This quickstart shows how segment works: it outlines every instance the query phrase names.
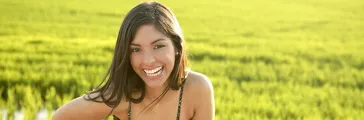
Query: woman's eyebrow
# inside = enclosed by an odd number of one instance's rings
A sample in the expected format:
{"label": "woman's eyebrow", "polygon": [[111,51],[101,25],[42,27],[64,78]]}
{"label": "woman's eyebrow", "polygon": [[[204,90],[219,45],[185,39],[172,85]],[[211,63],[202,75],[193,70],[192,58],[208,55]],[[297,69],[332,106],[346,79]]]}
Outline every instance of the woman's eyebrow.
{"label": "woman's eyebrow", "polygon": [[134,46],[141,46],[138,44],[132,43],[129,45]]}
{"label": "woman's eyebrow", "polygon": [[162,38],[158,38],[160,39],[157,39],[152,42],[151,43],[151,44],[155,44],[156,42],[166,40]]}
{"label": "woman's eyebrow", "polygon": [[[155,44],[157,42],[166,40],[167,39],[160,38],[158,39],[157,39],[152,42],[151,43],[151,44]],[[130,44],[133,46],[142,46],[140,44],[132,43]]]}

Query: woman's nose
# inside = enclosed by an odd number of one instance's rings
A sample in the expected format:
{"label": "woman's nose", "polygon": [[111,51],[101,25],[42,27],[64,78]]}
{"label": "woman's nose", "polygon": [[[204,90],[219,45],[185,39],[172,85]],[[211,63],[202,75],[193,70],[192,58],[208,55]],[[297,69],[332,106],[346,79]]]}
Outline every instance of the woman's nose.
{"label": "woman's nose", "polygon": [[142,59],[143,57],[143,64],[148,65],[149,65],[153,64],[156,60],[154,55],[150,52],[146,52],[144,53]]}

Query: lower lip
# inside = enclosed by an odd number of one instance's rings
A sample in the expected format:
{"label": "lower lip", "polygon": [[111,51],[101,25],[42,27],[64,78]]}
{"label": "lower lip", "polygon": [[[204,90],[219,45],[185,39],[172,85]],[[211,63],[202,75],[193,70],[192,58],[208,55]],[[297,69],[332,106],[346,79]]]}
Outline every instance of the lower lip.
{"label": "lower lip", "polygon": [[150,80],[156,80],[161,77],[164,71],[164,68],[162,68],[161,73],[159,75],[153,76],[148,76],[147,73],[144,72],[146,77]]}

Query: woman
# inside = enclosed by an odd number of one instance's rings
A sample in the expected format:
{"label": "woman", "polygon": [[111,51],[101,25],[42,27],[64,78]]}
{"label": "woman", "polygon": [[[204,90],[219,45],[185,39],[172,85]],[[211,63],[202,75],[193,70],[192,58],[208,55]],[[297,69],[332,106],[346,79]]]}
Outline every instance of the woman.
{"label": "woman", "polygon": [[206,76],[196,72],[186,70],[187,59],[184,47],[184,42],[181,30],[178,21],[172,12],[165,6],[157,2],[150,2],[140,4],[133,8],[126,16],[121,26],[116,44],[112,63],[104,80],[107,83],[102,84],[95,90],[73,100],[59,108],[53,115],[53,120],[100,120],[112,115],[114,119],[127,120],[172,120],[177,118],[177,120],[210,120],[214,119],[214,100],[212,84]]}

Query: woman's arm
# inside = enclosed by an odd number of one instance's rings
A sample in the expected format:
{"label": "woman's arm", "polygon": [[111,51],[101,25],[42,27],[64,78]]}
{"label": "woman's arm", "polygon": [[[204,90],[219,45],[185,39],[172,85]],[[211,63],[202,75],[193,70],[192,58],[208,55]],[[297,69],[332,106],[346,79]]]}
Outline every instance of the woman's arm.
{"label": "woman's arm", "polygon": [[81,97],[76,98],[57,109],[53,115],[52,120],[101,120],[105,118],[110,113],[111,109],[111,108],[106,105],[105,103],[101,103],[90,101],[88,101],[83,98],[85,96],[81,96]]}
{"label": "woman's arm", "polygon": [[213,87],[211,81],[205,76],[201,74],[196,74],[194,78],[195,79],[193,84],[195,93],[194,95],[196,99],[195,98],[194,111],[193,120],[213,120],[215,115],[215,109],[214,96]]}

